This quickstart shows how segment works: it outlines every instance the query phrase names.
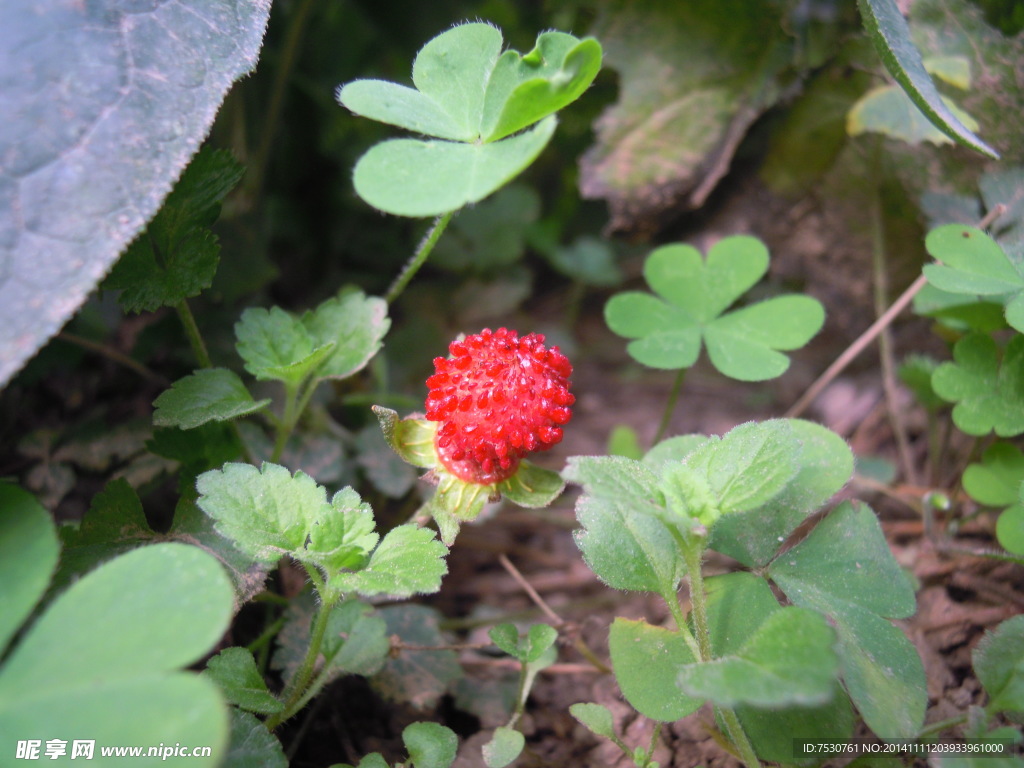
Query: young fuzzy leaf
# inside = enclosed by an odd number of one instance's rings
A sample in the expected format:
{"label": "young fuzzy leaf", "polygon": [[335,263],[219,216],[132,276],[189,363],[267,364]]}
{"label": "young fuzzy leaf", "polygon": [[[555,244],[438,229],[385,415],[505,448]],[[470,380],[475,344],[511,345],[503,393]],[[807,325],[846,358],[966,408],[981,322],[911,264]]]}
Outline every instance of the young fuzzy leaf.
{"label": "young fuzzy leaf", "polygon": [[409,523],[390,530],[370,555],[368,561],[359,571],[334,573],[329,576],[327,584],[342,592],[355,592],[364,596],[383,594],[406,597],[416,594],[436,592],[447,569],[445,558],[448,553],[447,547],[436,538],[433,531]]}
{"label": "young fuzzy leaf", "polygon": [[383,299],[367,297],[361,292],[348,290],[298,317],[277,307],[269,309],[251,308],[246,310],[235,327],[237,351],[244,361],[246,370],[260,380],[279,380],[294,386],[311,377],[317,380],[346,378],[362,369],[380,348],[382,340],[390,325]]}
{"label": "young fuzzy leaf", "polygon": [[779,351],[799,348],[819,331],[824,321],[824,311],[818,301],[804,296],[778,297],[725,314],[729,306],[763,277],[768,267],[768,251],[758,239],[747,236],[731,236],[720,241],[709,250],[706,261],[694,247],[677,243],[653,250],[644,265],[645,278],[657,297],[632,291],[614,296],[605,307],[606,324],[616,333],[632,340],[626,350],[640,363],[658,369],[688,368],[696,362],[702,345],[706,345],[711,363],[725,375],[744,381],[758,381],[778,377],[789,367],[789,359]]}
{"label": "young fuzzy leaf", "polygon": [[511,50],[501,53],[501,31],[485,23],[465,23],[436,36],[420,50],[413,65],[413,88],[383,81],[357,80],[338,89],[338,101],[354,113],[432,137],[428,140],[396,139],[376,145],[360,159],[353,174],[356,191],[366,202],[386,212],[408,216],[429,216],[450,212],[488,196],[528,166],[550,140],[556,123],[552,114],[581,96],[601,68],[601,46],[593,39],[580,40],[562,32],[545,32],[538,36],[535,49],[525,56]]}
{"label": "young fuzzy leaf", "polygon": [[521,754],[525,744],[525,738],[522,733],[510,727],[502,726],[496,729],[491,739],[483,747],[483,755],[487,768],[504,768],[510,764]]}
{"label": "young fuzzy leaf", "polygon": [[428,722],[416,722],[406,727],[401,735],[414,768],[449,768],[455,759],[458,746],[458,738],[452,730],[436,723]]}
{"label": "young fuzzy leaf", "polygon": [[937,394],[947,400],[956,403],[952,412],[952,418],[957,427],[967,434],[981,436],[994,430],[999,437],[1011,437],[1024,432],[1024,336],[1015,335],[1006,346],[1001,364],[996,343],[988,334],[971,334],[960,340],[954,347],[954,361],[941,364],[932,376],[932,384]]}
{"label": "young fuzzy leaf", "polygon": [[577,720],[595,734],[609,739],[616,738],[612,713],[607,707],[594,703],[577,703],[569,706],[570,714]]}
{"label": "young fuzzy leaf", "polygon": [[288,768],[288,762],[280,742],[276,736],[268,731],[263,722],[250,713],[231,707],[230,714],[230,741],[226,755],[222,764],[223,768]]}
{"label": "young fuzzy leaf", "polygon": [[682,666],[677,673],[677,682],[686,694],[702,699],[709,699],[721,706],[732,707],[741,704],[775,707],[797,704],[823,704],[831,699],[838,662],[834,649],[835,633],[822,615],[812,610],[790,606],[771,613],[743,646],[733,654],[702,663],[694,662]]}
{"label": "young fuzzy leaf", "polygon": [[959,143],[994,159],[999,159],[998,153],[979,138],[969,129],[947,108],[925,68],[920,53],[913,44],[907,23],[894,0],[857,0],[865,28],[888,71],[904,90],[914,103],[936,127]]}
{"label": "young fuzzy leaf", "polygon": [[493,626],[489,631],[488,635],[493,643],[501,650],[508,655],[513,656],[517,655],[519,643],[519,633],[514,624],[510,623],[504,623]]}
{"label": "young fuzzy leaf", "polygon": [[257,668],[254,657],[248,649],[237,647],[230,647],[222,651],[207,662],[206,674],[219,685],[227,700],[242,709],[260,714],[270,714],[283,710],[283,703],[270,693],[264,680]]}
{"label": "young fuzzy leaf", "polygon": [[173,383],[171,389],[162,393],[153,403],[155,410],[153,420],[155,426],[176,427],[183,429],[192,429],[212,421],[227,421],[256,412],[271,403],[270,399],[255,400],[242,381],[234,372],[223,368],[201,369]]}
{"label": "young fuzzy leaf", "polygon": [[696,711],[704,703],[703,699],[689,696],[676,685],[676,677],[680,666],[696,662],[693,652],[680,633],[638,621],[616,617],[609,631],[609,650],[617,681],[624,697],[639,712],[645,716],[661,722],[672,722]]}
{"label": "young fuzzy leaf", "polygon": [[794,604],[817,610],[829,617],[838,635],[843,681],[855,705],[873,731],[884,739],[908,738],[915,734],[923,722],[926,700],[924,669],[918,654],[904,634],[883,617],[903,618],[915,611],[914,591],[892,556],[874,513],[867,506],[844,503],[823,520],[801,543],[777,557],[767,572]]}
{"label": "young fuzzy leaf", "polygon": [[613,588],[674,595],[685,567],[677,545],[660,519],[664,509],[656,475],[643,463],[620,457],[571,457],[563,474],[567,481],[583,486],[584,492],[577,501],[576,513],[582,527],[574,536],[588,566],[601,580]]}
{"label": "young fuzzy leaf", "polygon": [[1008,324],[1024,333],[1024,279],[999,244],[985,233],[973,227],[951,224],[933,229],[926,238],[926,247],[929,253],[942,264],[928,264],[922,269],[929,282],[938,289],[956,294],[995,296],[1005,304],[1005,317]]}
{"label": "young fuzzy leaf", "polygon": [[118,300],[128,312],[153,311],[163,306],[173,306],[210,286],[217,268],[220,248],[216,236],[207,229],[218,217],[221,202],[243,175],[244,169],[229,153],[204,148],[194,158],[144,233],[135,240],[114,267],[104,284],[106,288],[123,291]]}
{"label": "young fuzzy leaf", "polygon": [[972,655],[974,670],[989,696],[988,710],[991,715],[1004,711],[1024,712],[1024,616],[1016,616],[1002,623],[994,631],[986,633]]}

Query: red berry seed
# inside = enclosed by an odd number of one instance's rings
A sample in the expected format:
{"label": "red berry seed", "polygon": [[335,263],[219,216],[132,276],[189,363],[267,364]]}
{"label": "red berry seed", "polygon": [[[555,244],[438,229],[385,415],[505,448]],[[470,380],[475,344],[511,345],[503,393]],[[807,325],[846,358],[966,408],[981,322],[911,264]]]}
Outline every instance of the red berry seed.
{"label": "red berry seed", "polygon": [[572,366],[557,347],[545,348],[543,335],[532,333],[520,338],[515,331],[500,327],[495,333],[488,329],[449,344],[449,358],[434,358],[435,374],[427,379],[426,417],[440,423],[435,436],[435,446],[441,462],[449,472],[466,482],[489,485],[506,479],[514,474],[521,459],[530,452],[546,450],[562,440],[562,425],[569,422],[575,398],[569,391]]}

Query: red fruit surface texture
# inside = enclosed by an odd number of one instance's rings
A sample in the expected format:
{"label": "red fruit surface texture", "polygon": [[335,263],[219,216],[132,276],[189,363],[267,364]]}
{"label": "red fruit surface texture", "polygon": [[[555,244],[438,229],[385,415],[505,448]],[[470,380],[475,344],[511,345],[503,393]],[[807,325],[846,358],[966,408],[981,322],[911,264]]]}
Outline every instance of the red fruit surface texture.
{"label": "red fruit surface texture", "polygon": [[543,335],[532,333],[520,338],[516,331],[500,328],[493,332],[487,329],[449,344],[450,357],[434,359],[435,374],[427,379],[426,417],[439,424],[435,437],[435,447],[441,462],[450,473],[467,482],[488,485],[503,481],[515,473],[521,459],[530,453],[549,449],[562,440],[562,428],[571,418],[571,407],[576,400],[569,390],[572,365],[557,347],[545,348]]}

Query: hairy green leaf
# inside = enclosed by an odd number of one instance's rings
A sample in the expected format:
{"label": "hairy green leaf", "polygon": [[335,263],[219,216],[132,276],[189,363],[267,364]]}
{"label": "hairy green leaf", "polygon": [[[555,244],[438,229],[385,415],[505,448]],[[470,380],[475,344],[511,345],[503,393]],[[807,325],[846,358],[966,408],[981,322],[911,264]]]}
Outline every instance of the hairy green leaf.
{"label": "hairy green leaf", "polygon": [[436,538],[433,531],[409,523],[393,529],[387,533],[370,555],[367,563],[359,571],[332,573],[328,579],[329,585],[343,592],[353,591],[364,596],[383,594],[405,597],[415,594],[436,592],[447,569],[445,558],[448,553],[447,547]]}
{"label": "hairy green leaf", "polygon": [[401,735],[414,768],[448,768],[455,760],[459,740],[451,729],[433,722],[416,722],[406,727]]}
{"label": "hairy green leaf", "polygon": [[212,421],[227,421],[256,412],[270,404],[270,399],[255,400],[242,381],[234,372],[224,368],[200,369],[188,376],[173,383],[171,388],[160,395],[154,402],[154,425],[159,426],[192,429]]}
{"label": "hairy green leaf", "polygon": [[234,708],[230,709],[230,743],[221,768],[288,768],[288,762],[280,742],[276,736],[268,731],[265,725],[251,713]]}
{"label": "hairy green leaf", "polygon": [[223,650],[207,662],[206,674],[218,684],[228,701],[244,710],[261,714],[269,714],[280,712],[284,704],[269,692],[265,681],[258,670],[252,653],[246,648],[230,647]]}
{"label": "hairy green leaf", "polygon": [[989,696],[988,710],[992,714],[1003,711],[1024,712],[1024,616],[1016,616],[1002,623],[993,631],[986,633],[973,652],[972,658],[975,672]]}

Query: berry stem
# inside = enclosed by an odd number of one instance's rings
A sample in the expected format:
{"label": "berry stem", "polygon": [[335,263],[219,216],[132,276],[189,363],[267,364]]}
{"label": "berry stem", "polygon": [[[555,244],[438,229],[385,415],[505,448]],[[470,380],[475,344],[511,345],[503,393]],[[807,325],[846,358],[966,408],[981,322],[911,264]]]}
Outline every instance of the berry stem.
{"label": "berry stem", "polygon": [[416,273],[423,265],[450,221],[457,211],[451,211],[436,218],[432,227],[426,234],[414,254],[390,287],[385,297],[385,301],[389,304],[393,303],[406,287]]}
{"label": "berry stem", "polygon": [[680,369],[677,374],[668,398],[658,430],[652,444],[657,444],[664,436],[666,432],[680,394],[686,371],[686,369]]}

